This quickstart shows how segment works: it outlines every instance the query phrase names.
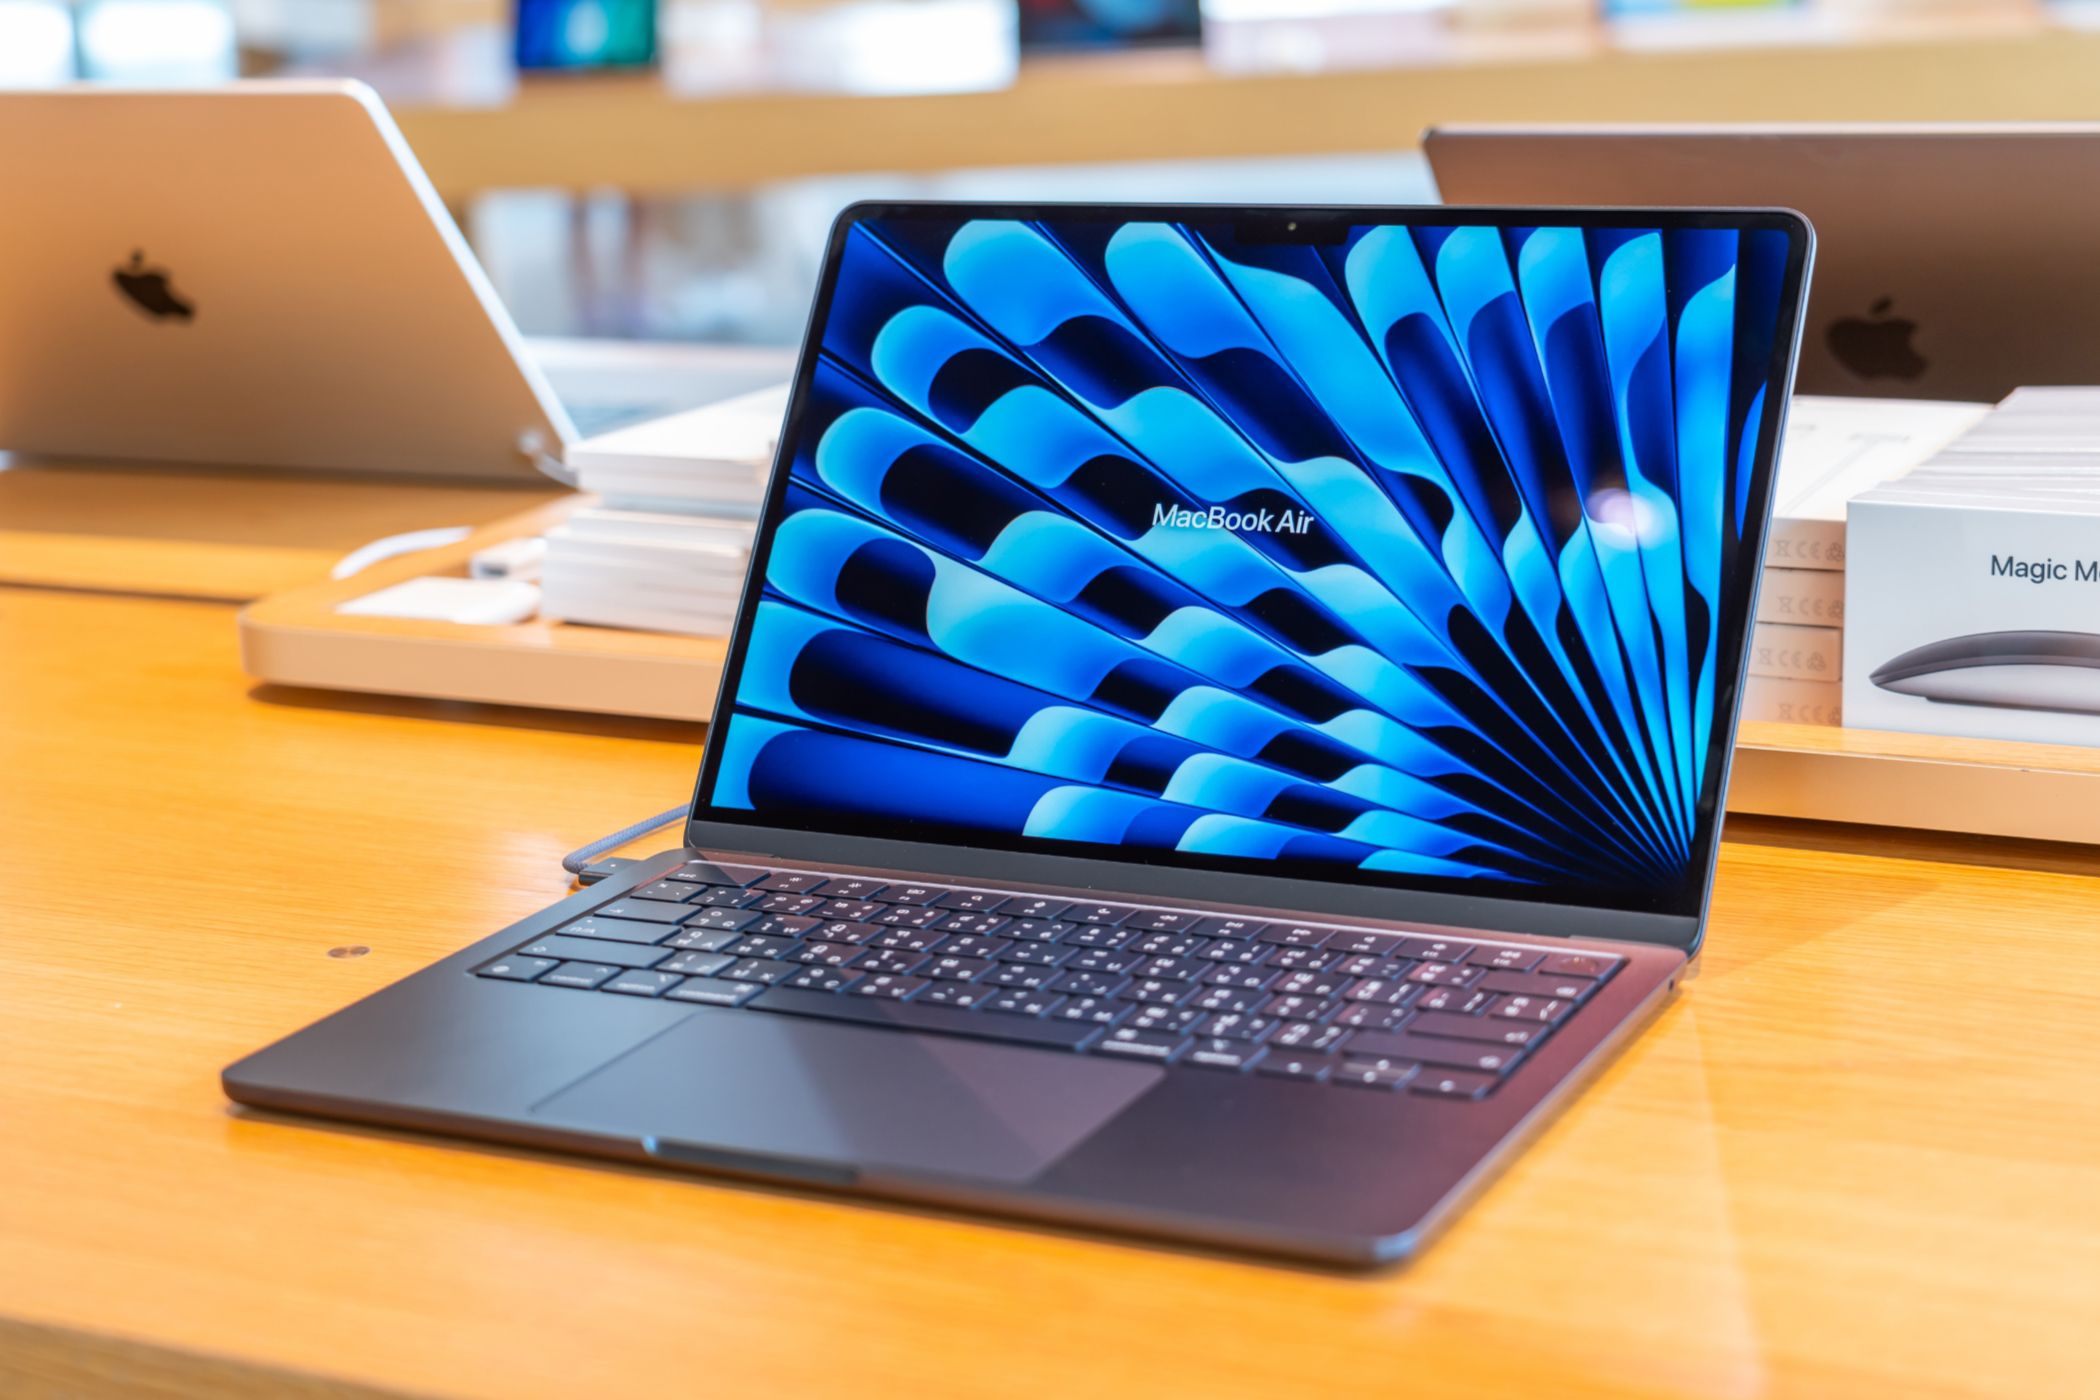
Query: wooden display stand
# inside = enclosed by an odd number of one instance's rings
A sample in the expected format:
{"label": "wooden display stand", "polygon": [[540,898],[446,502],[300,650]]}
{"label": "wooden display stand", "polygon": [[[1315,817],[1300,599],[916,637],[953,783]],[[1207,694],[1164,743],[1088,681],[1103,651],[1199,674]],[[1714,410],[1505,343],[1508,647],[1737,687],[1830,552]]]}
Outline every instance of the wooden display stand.
{"label": "wooden display stand", "polygon": [[[509,626],[479,626],[338,614],[339,604],[415,577],[463,574],[473,552],[504,540],[543,533],[560,522],[582,497],[571,497],[492,523],[457,545],[394,559],[345,580],[303,587],[249,606],[240,618],[244,667],[260,680],[293,685],[705,722],[710,717],[726,653],[723,640],[539,621]],[[1745,723],[1739,733],[1729,801],[1730,812],[2100,845],[2100,750],[1801,725]]]}
{"label": "wooden display stand", "polygon": [[725,653],[724,640],[534,620],[521,624],[492,626],[338,613],[344,602],[423,576],[465,577],[472,554],[503,541],[545,534],[586,497],[569,496],[489,524],[459,544],[397,557],[345,579],[305,586],[244,608],[239,620],[243,668],[258,680],[290,685],[705,722],[710,716]]}
{"label": "wooden display stand", "polygon": [[0,585],[35,586],[242,602],[322,580],[344,555],[380,537],[439,526],[479,526],[571,494],[552,481],[519,485],[441,484],[385,478],[183,466],[152,466],[15,459],[0,471]]}

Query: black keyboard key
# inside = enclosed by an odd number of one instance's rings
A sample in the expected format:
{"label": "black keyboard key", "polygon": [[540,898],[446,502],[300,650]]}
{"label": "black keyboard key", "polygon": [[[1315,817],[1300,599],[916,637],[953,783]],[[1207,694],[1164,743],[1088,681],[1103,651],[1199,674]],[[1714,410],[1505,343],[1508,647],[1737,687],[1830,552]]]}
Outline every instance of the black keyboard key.
{"label": "black keyboard key", "polygon": [[1478,1099],[1494,1088],[1497,1082],[1495,1076],[1471,1072],[1451,1070],[1430,1070],[1414,1080],[1410,1087],[1412,1092],[1439,1097],[1463,1099]]}
{"label": "black keyboard key", "polygon": [[1545,974],[1489,971],[1476,983],[1481,990],[1497,994],[1537,996],[1549,999],[1581,1001],[1597,988],[1597,983],[1588,979]]}
{"label": "black keyboard key", "polygon": [[995,985],[1006,988],[1033,991],[1047,988],[1060,975],[1055,969],[1034,965],[1001,962],[985,979]]}
{"label": "black keyboard key", "polygon": [[1129,1018],[1134,1008],[1131,1003],[1117,1001],[1109,998],[1080,997],[1066,1000],[1049,1013],[1053,1019],[1078,1022],[1099,1026],[1113,1026]]}
{"label": "black keyboard key", "polygon": [[819,894],[828,898],[862,901],[875,899],[886,889],[883,883],[873,879],[857,877],[837,877],[825,880],[808,892]]}
{"label": "black keyboard key", "polygon": [[1260,941],[1272,944],[1318,948],[1325,946],[1341,932],[1331,928],[1281,922],[1267,925],[1257,936]]}
{"label": "black keyboard key", "polygon": [[865,922],[842,921],[812,922],[811,926],[796,931],[802,936],[813,942],[856,945],[866,943],[885,932],[880,926]]}
{"label": "black keyboard key", "polygon": [[1207,1038],[1199,1038],[1187,1051],[1184,1062],[1201,1067],[1236,1072],[1245,1072],[1253,1068],[1268,1053],[1262,1046],[1239,1040]]}
{"label": "black keyboard key", "polygon": [[1009,896],[999,892],[983,890],[949,890],[936,898],[932,903],[939,908],[955,911],[989,912],[1004,902]]}
{"label": "black keyboard key", "polygon": [[893,883],[883,888],[879,894],[879,901],[886,904],[900,906],[915,906],[930,905],[946,891],[942,887],[911,883]]}
{"label": "black keyboard key", "polygon": [[1194,983],[1211,965],[1196,957],[1161,957],[1146,958],[1129,968],[1131,975],[1143,979]]}
{"label": "black keyboard key", "polygon": [[945,951],[919,970],[923,975],[944,982],[973,982],[994,965],[986,960],[966,957],[950,956]]}
{"label": "black keyboard key", "polygon": [[751,935],[742,937],[724,950],[738,957],[771,958],[784,958],[802,946],[797,939]]}
{"label": "black keyboard key", "polygon": [[592,917],[599,919],[642,919],[650,924],[683,924],[696,913],[684,905],[668,905],[658,898],[616,898],[611,905],[592,911]]}
{"label": "black keyboard key", "polygon": [[889,1026],[915,1031],[943,1033],[1069,1050],[1081,1050],[1100,1035],[1099,1026],[1016,1015],[995,1015],[931,1004],[849,996],[832,996],[776,986],[755,1000],[754,1007],[763,1010]]}
{"label": "black keyboard key", "polygon": [[1029,920],[1056,921],[1069,905],[1070,901],[1052,897],[1017,895],[1002,902],[992,911],[1004,916]]}
{"label": "black keyboard key", "polygon": [[1343,992],[1343,999],[1354,1002],[1369,1002],[1380,1005],[1395,1006],[1403,1005],[1416,994],[1416,989],[1407,983],[1383,978],[1362,978],[1353,983]]}
{"label": "black keyboard key", "polygon": [[1256,941],[1239,942],[1227,940],[1218,940],[1205,949],[1201,956],[1205,960],[1214,964],[1249,966],[1266,964],[1273,946]]}
{"label": "black keyboard key", "polygon": [[1493,998],[1492,994],[1483,990],[1446,987],[1430,987],[1413,1004],[1418,1011],[1443,1012],[1469,1016],[1485,1007]]}
{"label": "black keyboard key", "polygon": [[1203,917],[1190,912],[1154,909],[1142,909],[1124,919],[1122,927],[1139,931],[1191,931]]}
{"label": "black keyboard key", "polygon": [[1008,921],[1005,917],[993,914],[970,911],[961,911],[950,914],[932,927],[944,932],[971,935],[989,935],[1001,929]]}
{"label": "black keyboard key", "polygon": [[1067,995],[1090,998],[1113,998],[1128,981],[1127,977],[1118,974],[1064,971],[1048,984],[1051,989]]}
{"label": "black keyboard key", "polygon": [[1272,988],[1280,995],[1300,996],[1329,1000],[1338,998],[1354,978],[1340,970],[1331,968],[1315,971],[1299,970],[1286,972]]}
{"label": "black keyboard key", "polygon": [[1095,1048],[1098,1053],[1142,1059],[1164,1064],[1177,1060],[1189,1044],[1188,1037],[1179,1034],[1143,1031],[1130,1026],[1121,1026],[1109,1031]]}
{"label": "black keyboard key", "polygon": [[1255,1073],[1265,1076],[1306,1080],[1314,1082],[1326,1082],[1341,1065],[1336,1057],[1317,1054],[1304,1054],[1272,1048],[1255,1067]]}
{"label": "black keyboard key", "polygon": [[1335,1017],[1333,1024],[1347,1029],[1392,1030],[1409,1021],[1414,1013],[1405,1007],[1388,1005],[1378,1002],[1366,1001],[1346,1004]]}
{"label": "black keyboard key", "polygon": [[[820,921],[803,916],[779,914],[764,914],[738,932],[763,935],[802,936],[812,932],[821,926]],[[825,941],[843,941],[837,937]]]}
{"label": "black keyboard key", "polygon": [[1221,986],[1208,986],[1202,988],[1188,1004],[1203,1010],[1215,1012],[1243,1012],[1255,1009],[1269,999],[1263,991]]}
{"label": "black keyboard key", "polygon": [[628,970],[603,983],[600,990],[611,993],[647,997],[657,997],[683,980],[678,974],[656,971]]}
{"label": "black keyboard key", "polygon": [[1334,1074],[1330,1082],[1374,1090],[1396,1091],[1405,1087],[1419,1072],[1419,1066],[1403,1063],[1388,1063],[1347,1059]]}
{"label": "black keyboard key", "polygon": [[654,944],[664,940],[675,931],[664,923],[634,920],[614,920],[590,915],[562,926],[557,932],[568,935],[642,944]]}
{"label": "black keyboard key", "polygon": [[686,927],[748,932],[763,920],[764,914],[758,909],[733,909],[711,908],[698,911],[685,921]]}
{"label": "black keyboard key", "polygon": [[[984,959],[998,959],[1007,957],[1015,945],[1007,939],[965,934],[951,937],[940,946],[941,955]],[[1033,945],[1019,945],[1025,947]]]}
{"label": "black keyboard key", "polygon": [[1340,930],[1322,946],[1334,951],[1347,954],[1365,954],[1383,957],[1392,957],[1400,950],[1403,940],[1399,935],[1357,930]]}
{"label": "black keyboard key", "polygon": [[713,977],[691,977],[665,994],[668,1000],[688,1001],[717,1006],[737,1006],[749,1001],[765,989],[759,984],[727,981]]}
{"label": "black keyboard key", "polygon": [[1267,966],[1290,971],[1317,971],[1327,968],[1338,960],[1337,955],[1321,949],[1278,945],[1273,947],[1266,960]]}
{"label": "black keyboard key", "polygon": [[885,911],[889,907],[876,902],[836,898],[827,899],[808,912],[808,916],[826,921],[860,922],[868,920]]}
{"label": "black keyboard key", "polygon": [[1064,998],[1058,994],[1045,991],[1032,991],[1017,989],[997,989],[980,1005],[986,1012],[1037,1017],[1047,1015],[1063,1002]]}
{"label": "black keyboard key", "polygon": [[756,905],[765,898],[765,891],[719,886],[703,887],[686,902],[694,906],[714,908],[744,908]]}
{"label": "black keyboard key", "polygon": [[1336,1050],[1350,1033],[1350,1029],[1344,1026],[1303,1021],[1284,1022],[1266,1042],[1272,1050],[1288,1050],[1301,1055],[1323,1055]]}
{"label": "black keyboard key", "polygon": [[826,877],[806,872],[774,872],[755,882],[759,888],[774,892],[805,893],[815,890],[825,883]]}
{"label": "black keyboard key", "polygon": [[885,926],[899,928],[926,928],[949,916],[948,911],[930,906],[891,906],[870,921]]}
{"label": "black keyboard key", "polygon": [[948,935],[933,929],[909,928],[886,928],[866,940],[865,947],[913,953],[924,953],[943,945]]}
{"label": "black keyboard key", "polygon": [[785,961],[757,958],[737,959],[717,974],[731,981],[768,985],[786,979],[799,970],[797,965]]}
{"label": "black keyboard key", "polygon": [[1351,1036],[1346,1048],[1350,1058],[1368,1057],[1397,1059],[1442,1068],[1466,1069],[1493,1074],[1505,1072],[1525,1053],[1521,1048],[1502,1046],[1476,1041],[1440,1038],[1417,1034],[1396,1034],[1362,1031]]}
{"label": "black keyboard key", "polygon": [[779,986],[825,993],[837,993],[849,987],[862,975],[849,969],[818,965],[805,967]]}
{"label": "black keyboard key", "polygon": [[1069,922],[1035,919],[1016,919],[1000,930],[1001,936],[1010,939],[1044,943],[1055,942],[1072,932],[1078,926]]}
{"label": "black keyboard key", "polygon": [[927,954],[904,948],[878,948],[865,952],[856,966],[857,970],[870,974],[903,975],[912,973],[929,961]]}
{"label": "black keyboard key", "polygon": [[1219,916],[1201,919],[1193,927],[1193,932],[1204,937],[1215,938],[1244,939],[1264,936],[1271,925],[1264,921],[1244,918]]}
{"label": "black keyboard key", "polygon": [[514,955],[498,959],[476,970],[476,975],[503,980],[530,982],[559,965],[555,959],[519,957]]}
{"label": "black keyboard key", "polygon": [[1108,925],[1078,925],[1061,939],[1062,944],[1073,947],[1118,949],[1133,940],[1134,935],[1119,928]]}
{"label": "black keyboard key", "polygon": [[1068,970],[1121,976],[1130,974],[1144,959],[1134,953],[1122,950],[1098,948],[1085,948],[1076,952],[1064,965]]}
{"label": "black keyboard key", "polygon": [[998,960],[1004,962],[1023,963],[1046,967],[1060,965],[1072,956],[1076,950],[1049,943],[1015,942],[998,955]]}
{"label": "black keyboard key", "polygon": [[669,949],[712,952],[728,947],[745,936],[730,930],[688,928],[675,931],[662,945]]}
{"label": "black keyboard key", "polygon": [[1575,1008],[1572,1001],[1519,995],[1500,998],[1483,1013],[1487,1016],[1510,1021],[1554,1024]]}
{"label": "black keyboard key", "polygon": [[1403,941],[1400,956],[1422,961],[1444,963],[1460,963],[1468,961],[1478,949],[1477,945],[1457,940],[1427,937],[1409,937]]}
{"label": "black keyboard key", "polygon": [[1425,1012],[1415,1018],[1411,1028],[1421,1033],[1521,1047],[1531,1044],[1549,1034],[1547,1027],[1488,1016],[1460,1015]]}
{"label": "black keyboard key", "polygon": [[1618,959],[1599,955],[1577,954],[1555,954],[1544,959],[1538,970],[1544,975],[1601,980],[1608,977],[1617,966]]}
{"label": "black keyboard key", "polygon": [[1197,1035],[1211,1038],[1257,1042],[1265,1039],[1274,1033],[1280,1023],[1254,1013],[1228,1012],[1211,1014],[1194,1030]]}
{"label": "black keyboard key", "polygon": [[1477,966],[1437,962],[1423,962],[1407,974],[1407,980],[1419,985],[1457,987],[1471,987],[1487,976],[1502,976],[1517,977],[1523,974],[1492,974]]}
{"label": "black keyboard key", "polygon": [[1274,969],[1219,965],[1206,972],[1200,980],[1207,986],[1248,991],[1263,991],[1269,989],[1283,974]]}
{"label": "black keyboard key", "polygon": [[939,981],[924,990],[917,999],[918,1004],[933,1004],[969,1009],[990,998],[994,993],[994,989],[964,981]]}
{"label": "black keyboard key", "polygon": [[632,891],[628,897],[633,899],[681,903],[700,895],[708,889],[717,887],[701,886],[681,881],[667,879],[658,881]]}
{"label": "black keyboard key", "polygon": [[539,978],[539,984],[586,990],[595,988],[619,974],[622,969],[612,965],[574,961],[564,962]]}
{"label": "black keyboard key", "polygon": [[1068,922],[1107,926],[1119,925],[1124,919],[1138,911],[1134,906],[1107,904],[1074,903],[1059,917]]}
{"label": "black keyboard key", "polygon": [[1187,999],[1196,989],[1196,983],[1184,980],[1146,978],[1141,977],[1124,988],[1118,995],[1123,999],[1152,1006],[1174,1006]]}
{"label": "black keyboard key", "polygon": [[1271,997],[1261,1008],[1262,1014],[1286,1020],[1309,1021],[1323,1020],[1336,1009],[1333,1003],[1325,998],[1288,994]]}
{"label": "black keyboard key", "polygon": [[1474,965],[1509,971],[1526,971],[1534,969],[1544,955],[1536,950],[1507,947],[1482,947],[1476,949],[1468,960]]}
{"label": "black keyboard key", "polygon": [[808,943],[795,946],[779,955],[786,960],[807,966],[847,967],[863,956],[863,950],[848,944],[822,943]]}
{"label": "black keyboard key", "polygon": [[819,896],[789,892],[774,892],[769,894],[754,908],[767,913],[780,913],[806,916],[825,902]]}
{"label": "black keyboard key", "polygon": [[680,953],[657,966],[656,972],[688,976],[712,976],[735,960],[725,953],[692,951]]}
{"label": "black keyboard key", "polygon": [[609,965],[618,968],[651,968],[670,957],[673,952],[667,948],[559,935],[554,935],[535,940],[516,952],[521,956]]}
{"label": "black keyboard key", "polygon": [[1133,1015],[1124,1022],[1126,1026],[1139,1030],[1174,1033],[1183,1035],[1191,1034],[1208,1013],[1192,1008],[1139,1006]]}
{"label": "black keyboard key", "polygon": [[1150,957],[1161,958],[1186,958],[1195,956],[1209,947],[1212,941],[1187,932],[1157,931],[1144,934],[1123,945],[1131,951]]}

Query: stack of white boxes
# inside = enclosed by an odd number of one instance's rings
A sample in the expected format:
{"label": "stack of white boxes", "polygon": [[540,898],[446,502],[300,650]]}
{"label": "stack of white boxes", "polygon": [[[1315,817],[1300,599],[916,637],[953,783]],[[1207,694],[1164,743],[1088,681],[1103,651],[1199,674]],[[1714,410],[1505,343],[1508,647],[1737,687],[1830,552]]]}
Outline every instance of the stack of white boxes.
{"label": "stack of white boxes", "polygon": [[1908,400],[1878,400],[1797,396],[1793,401],[1781,458],[1752,641],[1743,719],[1835,726],[1841,722],[1843,624],[1845,608],[1845,508],[1853,496],[1909,472],[1986,415],[1987,405]]}
{"label": "stack of white boxes", "polygon": [[734,619],[788,394],[785,384],[604,435],[570,457],[580,488],[601,497],[600,503],[579,510],[549,534],[542,578],[542,615],[567,621],[708,636],[725,636]]}

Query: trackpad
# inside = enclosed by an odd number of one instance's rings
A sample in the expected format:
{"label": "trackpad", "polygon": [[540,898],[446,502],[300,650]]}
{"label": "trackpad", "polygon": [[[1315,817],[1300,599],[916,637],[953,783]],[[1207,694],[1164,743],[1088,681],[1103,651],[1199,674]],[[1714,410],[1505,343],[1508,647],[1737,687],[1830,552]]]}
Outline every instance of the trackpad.
{"label": "trackpad", "polygon": [[760,1012],[703,1010],[534,1107],[535,1116],[590,1131],[647,1139],[660,1157],[689,1164],[779,1171],[824,1180],[849,1181],[851,1172],[827,1173],[825,1164],[1023,1182],[1035,1176],[1156,1083],[1164,1073],[1156,1067],[950,1038],[867,1029]]}

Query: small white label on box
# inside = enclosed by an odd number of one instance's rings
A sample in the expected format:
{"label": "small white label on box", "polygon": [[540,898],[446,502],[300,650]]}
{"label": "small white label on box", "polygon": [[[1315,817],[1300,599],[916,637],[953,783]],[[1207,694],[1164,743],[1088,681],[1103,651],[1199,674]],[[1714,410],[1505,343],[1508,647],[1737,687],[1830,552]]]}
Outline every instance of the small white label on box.
{"label": "small white label on box", "polygon": [[1843,573],[1823,570],[1768,567],[1762,571],[1756,617],[1759,622],[1838,626],[1842,624],[1844,611],[1844,577]]}
{"label": "small white label on box", "polygon": [[1751,675],[1835,682],[1842,674],[1841,642],[1843,633],[1837,628],[1759,622],[1753,629],[1749,671]]}

